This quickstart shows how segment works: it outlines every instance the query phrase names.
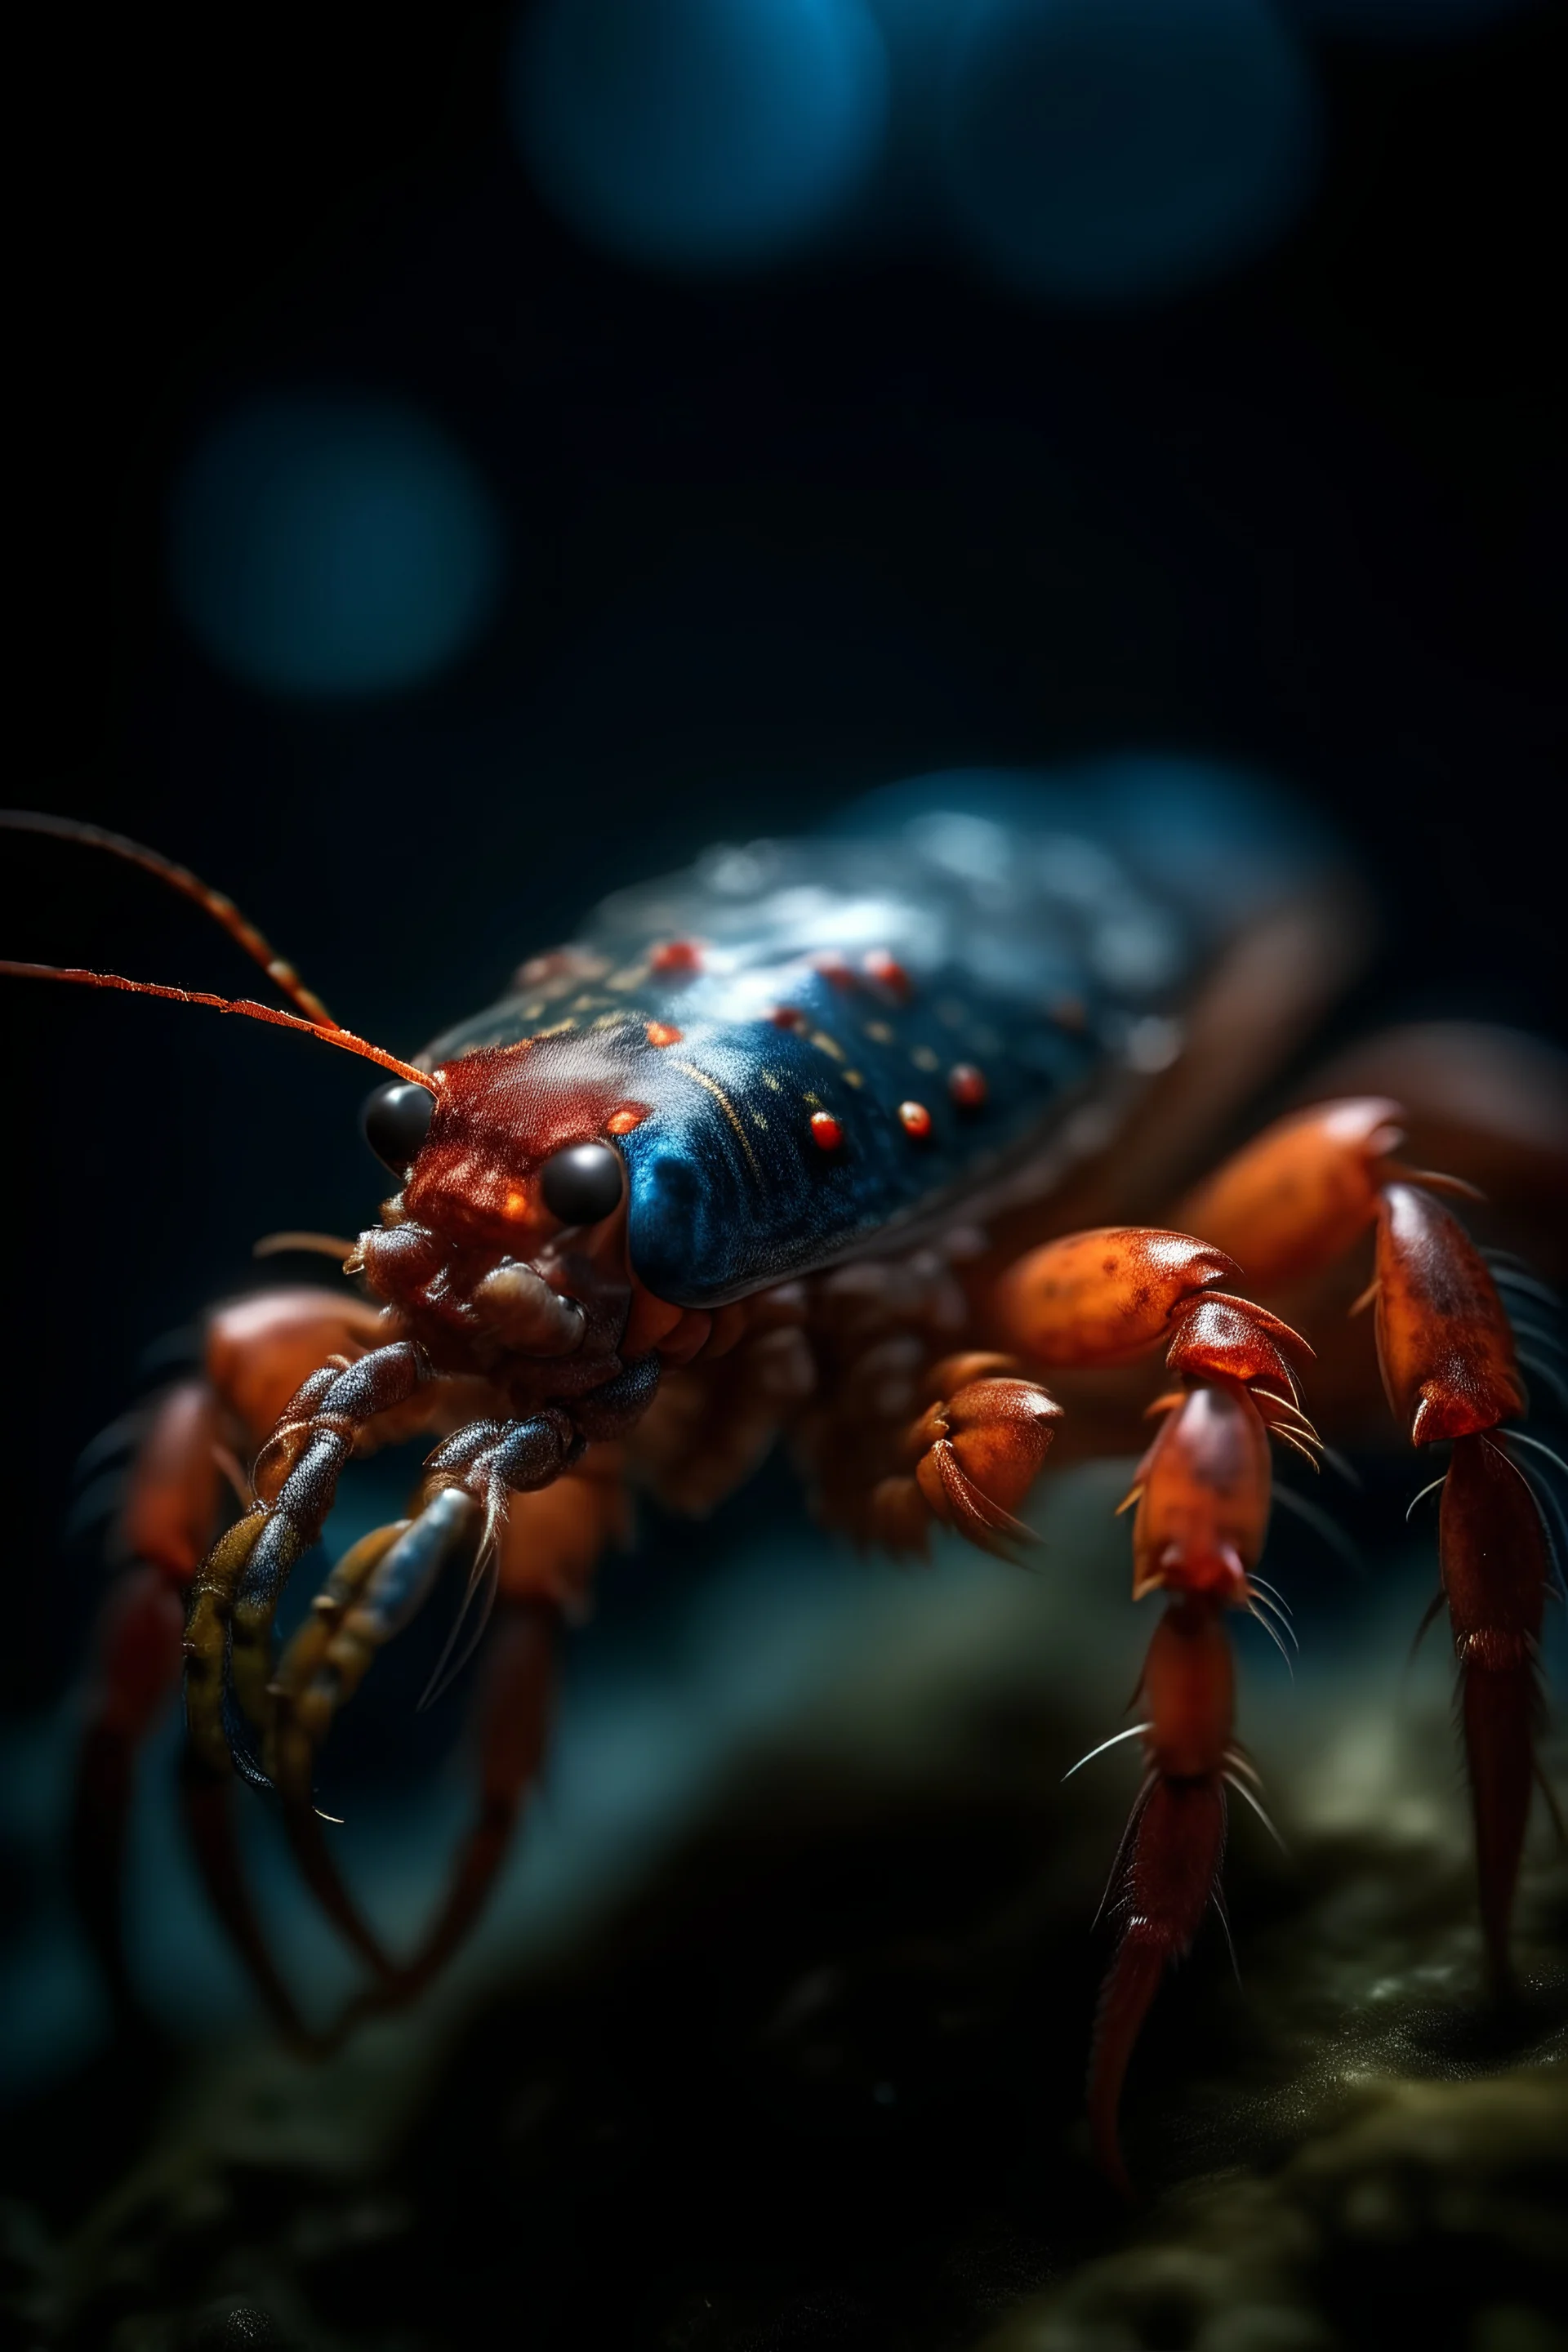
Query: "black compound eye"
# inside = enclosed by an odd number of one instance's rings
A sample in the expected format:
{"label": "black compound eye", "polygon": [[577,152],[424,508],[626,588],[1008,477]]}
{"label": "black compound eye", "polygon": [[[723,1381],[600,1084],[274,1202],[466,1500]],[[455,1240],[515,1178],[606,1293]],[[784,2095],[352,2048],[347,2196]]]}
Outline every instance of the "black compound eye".
{"label": "black compound eye", "polygon": [[362,1129],[373,1151],[395,1172],[400,1174],[415,1160],[427,1136],[434,1108],[434,1096],[427,1087],[407,1081],[396,1081],[379,1087],[367,1097],[362,1111]]}
{"label": "black compound eye", "polygon": [[599,1223],[619,1205],[623,1185],[622,1160],[615,1150],[603,1142],[588,1142],[556,1152],[544,1163],[540,1179],[543,1199],[552,1214],[569,1225],[586,1225]]}

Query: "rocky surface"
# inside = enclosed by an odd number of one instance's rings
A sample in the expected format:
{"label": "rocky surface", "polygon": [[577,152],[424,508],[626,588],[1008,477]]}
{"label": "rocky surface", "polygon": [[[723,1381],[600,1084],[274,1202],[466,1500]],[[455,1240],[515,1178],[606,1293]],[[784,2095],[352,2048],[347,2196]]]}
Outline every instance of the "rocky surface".
{"label": "rocky surface", "polygon": [[[734,1744],[684,1816],[596,1907],[310,2069],[258,2038],[177,2054],[123,2049],[35,2112],[43,2184],[13,2199],[5,2234],[10,2306],[25,2345],[146,2352],[288,2344],[306,2352],[423,2352],[484,2342],[648,2347],[648,2352],[1312,2352],[1397,2345],[1532,2352],[1568,2342],[1568,2074],[1563,2063],[1568,1874],[1538,1821],[1521,1910],[1521,2000],[1506,2018],[1481,2002],[1464,1819],[1438,1648],[1401,1691],[1411,1604],[1355,1598],[1305,1636],[1310,1667],[1295,1682],[1249,1647],[1242,1719],[1290,1848],[1282,1857],[1250,1819],[1237,1823],[1227,1873],[1239,1984],[1217,1924],[1163,1996],[1129,2082],[1126,2140],[1146,2202],[1123,2210],[1089,2168],[1079,2115],[1088,2028],[1106,1947],[1087,1932],[1137,1769],[1124,1749],[1062,1786],[1065,1768],[1117,1721],[1147,1628],[1126,1609],[1123,1538],[1105,1525],[1109,1479],[1095,1473],[1052,1498],[1041,1572],[1023,1577],[963,1559],[913,1578],[864,1568],[824,1670],[788,1722]],[[98,2162],[103,2189],[86,2208],[49,2174],[50,2132]]]}

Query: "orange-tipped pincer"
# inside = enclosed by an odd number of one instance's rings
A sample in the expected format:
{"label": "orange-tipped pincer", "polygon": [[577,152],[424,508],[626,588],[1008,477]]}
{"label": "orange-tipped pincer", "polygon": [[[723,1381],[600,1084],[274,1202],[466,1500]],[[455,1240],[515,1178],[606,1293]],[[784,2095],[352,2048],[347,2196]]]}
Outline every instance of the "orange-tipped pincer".
{"label": "orange-tipped pincer", "polygon": [[1174,1332],[1166,1359],[1167,1368],[1180,1376],[1194,1379],[1221,1379],[1241,1382],[1280,1397],[1299,1408],[1300,1398],[1296,1377],[1284,1351],[1288,1349],[1310,1360],[1313,1351],[1302,1337],[1278,1318],[1245,1298],[1212,1290],[1181,1306],[1173,1316]]}
{"label": "orange-tipped pincer", "polygon": [[[1007,1557],[1032,1539],[1030,1530],[1013,1516],[1039,1473],[1063,1410],[1037,1381],[1010,1376],[1011,1359],[975,1354],[951,1358],[932,1370],[933,1386],[956,1381],[908,1430],[902,1445],[912,1468],[914,1489],[931,1517],[962,1534],[979,1548]],[[910,1541],[911,1503],[887,1481],[877,1491],[880,1517],[903,1541],[903,1549],[921,1549]]]}

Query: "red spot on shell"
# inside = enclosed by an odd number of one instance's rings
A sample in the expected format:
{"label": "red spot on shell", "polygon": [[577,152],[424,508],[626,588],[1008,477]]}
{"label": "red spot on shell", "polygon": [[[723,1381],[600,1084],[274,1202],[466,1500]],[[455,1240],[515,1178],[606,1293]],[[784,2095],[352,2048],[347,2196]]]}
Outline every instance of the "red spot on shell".
{"label": "red spot on shell", "polygon": [[773,1009],[769,1017],[773,1024],[782,1028],[797,1031],[804,1030],[806,1025],[806,1017],[798,1008],[786,1004],[780,1004]]}
{"label": "red spot on shell", "polygon": [[680,1042],[683,1034],[679,1027],[665,1023],[650,1022],[646,1024],[646,1033],[649,1044],[657,1047],[667,1047]]}
{"label": "red spot on shell", "polygon": [[606,1121],[606,1132],[618,1137],[632,1131],[649,1115],[649,1106],[629,1102],[621,1106],[612,1112]]}
{"label": "red spot on shell", "polygon": [[906,971],[887,950],[877,950],[869,952],[863,958],[864,967],[868,974],[876,983],[894,995],[901,1002],[907,1002],[912,993],[912,984]]}
{"label": "red spot on shell", "polygon": [[700,948],[690,940],[675,940],[657,945],[651,951],[649,964],[651,972],[665,975],[689,975],[700,971],[702,961]]}
{"label": "red spot on shell", "polygon": [[950,1095],[956,1105],[964,1109],[976,1109],[985,1102],[988,1091],[986,1080],[982,1071],[972,1064],[963,1063],[953,1066],[949,1075],[948,1085]]}
{"label": "red spot on shell", "polygon": [[822,1109],[811,1114],[809,1125],[813,1141],[824,1151],[834,1151],[839,1148],[843,1139],[843,1130],[840,1122],[831,1114]]}
{"label": "red spot on shell", "polygon": [[900,1122],[907,1133],[918,1139],[922,1139],[930,1135],[932,1126],[931,1114],[925,1105],[909,1099],[900,1104],[898,1114]]}
{"label": "red spot on shell", "polygon": [[843,991],[853,990],[858,984],[858,976],[854,969],[842,955],[828,953],[814,959],[814,969],[835,988]]}

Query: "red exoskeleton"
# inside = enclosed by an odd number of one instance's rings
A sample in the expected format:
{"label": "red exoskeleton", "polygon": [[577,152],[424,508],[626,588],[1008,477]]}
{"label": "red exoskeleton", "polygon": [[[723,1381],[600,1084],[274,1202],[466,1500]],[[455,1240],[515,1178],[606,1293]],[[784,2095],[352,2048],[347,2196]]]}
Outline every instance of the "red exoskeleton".
{"label": "red exoskeleton", "polygon": [[[108,1604],[77,1796],[78,1883],[105,1965],[127,1992],[116,1927],[121,1841],[136,1745],[184,1673],[189,1752],[184,1802],[208,1892],[265,2000],[290,2035],[311,2040],[245,1886],[229,1822],[236,1774],[275,1790],[302,1874],[368,1973],[355,2015],[411,1999],[458,1947],[483,1905],[544,1748],[554,1647],[640,1486],[679,1510],[708,1510],[783,1436],[826,1526],[896,1554],[922,1554],[938,1527],[1006,1559],[1033,1539],[1017,1515],[1047,1456],[1125,1446],[1146,1363],[1163,1367],[1156,1431],[1131,1480],[1133,1596],[1161,1604],[1136,1699],[1145,1772],[1109,1890],[1118,1934],[1092,2043],[1089,2114],[1098,2161],[1125,2188],[1116,2116],[1136,2036],[1167,1966],[1187,1950],[1219,1885],[1229,1791],[1261,1809],[1256,1768],[1235,1738],[1231,1612],[1282,1609],[1258,1569],[1270,1509],[1270,1443],[1319,1458],[1311,1382],[1336,1272],[1373,1232],[1372,1360],[1408,1443],[1442,1450],[1439,1562],[1459,1673],[1485,1943],[1496,1989],[1508,1986],[1510,1914],[1536,1768],[1537,1649],[1552,1556],[1534,1489],[1511,1301],[1550,1312],[1532,1278],[1489,1265],[1445,1200],[1471,1187],[1402,1160],[1406,1111],[1383,1082],[1295,1109],[1193,1185],[1204,1154],[1344,977],[1354,902],[1335,871],[1279,845],[1232,866],[1218,912],[1139,798],[1110,776],[1085,817],[1014,780],[950,779],[871,803],[840,836],[717,854],[696,874],[608,902],[574,945],[526,963],[502,1002],[406,1062],[345,1031],[229,902],[140,845],[58,819],[5,819],[127,857],[196,900],[267,972],[293,1012],[74,969],[6,963],[8,972],[174,997],[295,1028],[381,1066],[365,1132],[397,1180],[374,1225],[332,1249],[356,1289],[271,1288],[212,1312],[201,1372],[164,1393],[139,1444],[121,1512],[128,1570]],[[416,1950],[390,1953],[343,1882],[312,1801],[315,1764],[337,1711],[453,1562],[468,1580],[444,1670],[456,1673],[483,1633],[479,1805],[444,1901]],[[435,1441],[406,1516],[357,1541],[331,1569],[305,1622],[277,1655],[273,1622],[289,1576],[323,1535],[347,1462],[416,1433]],[[1475,1040],[1430,1074],[1431,1040],[1394,1035],[1363,1066],[1410,1070],[1410,1107],[1508,1155],[1510,1090],[1474,1086]]]}

